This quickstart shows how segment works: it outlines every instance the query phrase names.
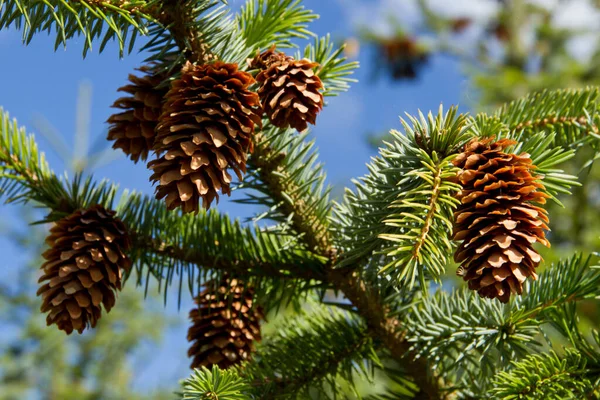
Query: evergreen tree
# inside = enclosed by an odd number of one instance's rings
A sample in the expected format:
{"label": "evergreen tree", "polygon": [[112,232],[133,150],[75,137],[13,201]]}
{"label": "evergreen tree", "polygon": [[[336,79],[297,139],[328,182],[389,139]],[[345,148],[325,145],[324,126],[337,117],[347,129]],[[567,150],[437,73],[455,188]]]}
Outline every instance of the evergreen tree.
{"label": "evergreen tree", "polygon": [[[122,55],[136,47],[137,35],[150,36],[142,50],[149,54],[141,76],[133,77],[115,106],[123,110],[111,117],[110,139],[136,162],[147,159],[150,179],[156,183],[156,198],[118,190],[115,184],[82,173],[71,177],[54,174],[32,137],[3,111],[0,127],[0,192],[9,203],[33,203],[49,210],[42,222],[51,224],[39,292],[49,328],[68,332],[92,329],[121,299],[115,295],[127,279],[138,276],[143,284],[156,281],[164,293],[178,281],[178,293],[188,292],[197,298],[198,308],[191,311],[190,354],[198,366],[182,384],[182,399],[350,398],[356,383],[383,373],[393,384],[372,398],[549,398],[597,398],[600,336],[579,325],[579,303],[600,297],[595,255],[572,254],[542,270],[538,244],[551,245],[553,238],[545,233],[554,214],[545,207],[581,184],[566,163],[579,152],[592,161],[598,148],[598,88],[546,91],[525,96],[490,113],[462,115],[454,108],[407,117],[369,165],[369,174],[355,181],[340,203],[330,202],[323,172],[305,127],[316,122],[325,98],[347,90],[355,64],[346,62],[328,37],[318,38],[308,28],[317,15],[303,8],[300,0],[250,0],[236,13],[219,0],[110,2],[96,1],[3,1],[0,27],[14,25],[22,29],[26,42],[43,29],[55,34],[58,46],[79,35],[85,38],[84,55],[95,45],[118,40]],[[217,200],[234,189],[244,192],[242,202],[264,206],[267,224],[243,224],[217,212]],[[263,335],[259,327],[265,311],[306,303],[300,311]],[[468,283],[450,292],[435,288],[446,270],[454,270]],[[299,46],[303,40],[309,43],[294,54],[281,51]]]}

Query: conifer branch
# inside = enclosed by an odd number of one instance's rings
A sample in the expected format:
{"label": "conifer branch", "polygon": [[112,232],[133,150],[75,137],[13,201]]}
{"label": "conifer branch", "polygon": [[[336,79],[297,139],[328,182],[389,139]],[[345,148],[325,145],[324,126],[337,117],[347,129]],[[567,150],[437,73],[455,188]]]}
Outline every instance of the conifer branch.
{"label": "conifer branch", "polygon": [[412,259],[415,260],[421,258],[421,251],[424,246],[433,222],[435,215],[437,202],[440,196],[442,180],[442,169],[438,164],[433,177],[433,186],[431,190],[431,196],[427,207],[428,209],[427,213],[424,218],[422,227],[412,252]]}
{"label": "conifer branch", "polygon": [[446,391],[446,383],[442,378],[433,373],[425,357],[417,357],[413,351],[406,335],[406,328],[402,326],[401,321],[392,315],[392,310],[384,304],[378,293],[373,290],[357,273],[338,269],[330,270],[330,281],[336,285],[356,308],[357,312],[365,319],[374,336],[380,340],[393,358],[406,368],[407,373],[419,388],[425,399],[437,399],[444,400],[453,398],[452,393]]}
{"label": "conifer branch", "polygon": [[244,400],[248,399],[248,392],[250,388],[247,382],[232,370],[221,371],[217,366],[213,366],[212,370],[205,368],[194,370],[189,378],[185,379],[181,384],[183,390],[178,394],[182,400],[211,400],[215,399],[228,400]]}
{"label": "conifer branch", "polygon": [[543,272],[535,282],[528,281],[524,290],[526,294],[515,301],[513,321],[523,321],[529,319],[535,319],[549,322],[553,319],[552,311],[566,305],[588,299],[595,299],[600,298],[600,266],[591,265],[592,257],[579,254],[560,262]]}
{"label": "conifer branch", "polygon": [[236,21],[248,47],[254,49],[268,48],[273,45],[281,48],[288,47],[294,47],[291,38],[305,39],[315,35],[307,29],[309,24],[319,16],[313,12],[305,9],[300,0],[249,0],[242,8],[236,19]]}
{"label": "conifer branch", "polygon": [[525,121],[509,127],[510,130],[518,131],[527,130],[539,131],[548,129],[548,128],[552,129],[557,125],[571,125],[580,126],[592,133],[598,133],[599,131],[597,126],[593,124],[590,124],[589,120],[584,116],[565,117],[565,116],[560,117],[552,116],[551,117],[537,118],[539,119]]}
{"label": "conifer branch", "polygon": [[156,9],[155,14],[155,18],[161,22],[161,24],[170,30],[173,37],[180,50],[186,54],[186,58],[190,59],[201,64],[204,63],[215,57],[210,53],[210,49],[207,44],[202,38],[202,32],[196,28],[195,24],[199,14],[216,5],[216,1],[205,2],[209,5],[199,8],[192,2],[181,0],[169,0],[162,3],[161,7]]}
{"label": "conifer branch", "polygon": [[275,200],[276,204],[286,204],[285,212],[290,216],[295,229],[303,233],[302,238],[310,248],[312,243],[318,247],[312,247],[322,256],[330,259],[327,281],[334,287],[342,291],[355,307],[358,313],[367,321],[367,325],[375,337],[382,341],[394,358],[403,364],[408,364],[407,369],[424,394],[433,399],[443,399],[447,398],[443,390],[443,382],[432,376],[429,367],[423,359],[413,360],[411,355],[407,353],[410,347],[403,334],[398,319],[390,315],[391,310],[385,306],[379,297],[378,293],[373,291],[365,281],[351,271],[331,268],[335,261],[335,252],[332,248],[321,245],[319,239],[322,232],[327,232],[324,226],[315,223],[316,219],[302,210],[302,203],[288,199],[285,172],[290,170],[282,168],[286,155],[274,152],[268,147],[261,148],[261,143],[257,144],[250,162],[262,176],[261,180],[266,181],[270,196]]}
{"label": "conifer branch", "polygon": [[597,87],[576,90],[558,90],[535,93],[505,105],[495,113],[495,117],[504,123],[509,132],[509,137],[517,140],[523,136],[543,132],[555,134],[554,145],[569,148],[575,148],[588,141],[597,147],[599,129],[598,100],[600,93]]}
{"label": "conifer branch", "polygon": [[501,398],[530,399],[572,399],[597,398],[593,394],[594,386],[590,380],[593,376],[586,366],[586,359],[574,349],[567,349],[564,356],[560,357],[553,351],[544,355],[533,355],[519,362],[515,362],[512,369],[500,373],[495,380],[491,393]]}
{"label": "conifer branch", "polygon": [[[380,149],[380,154],[369,166],[370,173],[359,181],[355,181],[356,191],[347,190],[344,202],[334,209],[338,244],[343,251],[338,267],[363,266],[389,278],[396,285],[405,284],[412,288],[418,282],[422,284],[428,278],[438,280],[445,268],[452,246],[447,233],[452,228],[452,213],[457,203],[453,195],[460,190],[460,186],[453,182],[456,170],[451,161],[471,135],[470,121],[454,107],[445,113],[441,107],[436,117],[431,113],[402,122],[406,134],[395,131],[391,132],[393,140]],[[368,261],[380,256],[384,264],[377,262],[370,265]]]}
{"label": "conifer branch", "polygon": [[36,34],[43,31],[56,32],[55,50],[61,45],[66,46],[67,41],[73,37],[81,35],[85,37],[83,52],[84,57],[92,47],[92,43],[97,39],[102,39],[99,49],[101,53],[110,40],[117,40],[119,44],[120,55],[123,56],[126,46],[131,53],[138,33],[145,36],[148,32],[148,26],[157,21],[147,13],[148,2],[143,0],[123,1],[79,0],[72,1],[62,0],[0,0],[0,29],[13,26],[23,30],[23,40],[27,45]]}
{"label": "conifer branch", "polygon": [[536,281],[528,281],[523,294],[508,305],[504,305],[482,298],[465,289],[450,294],[440,291],[433,296],[425,297],[408,312],[407,337],[411,345],[411,351],[422,357],[435,361],[438,373],[456,383],[461,391],[487,390],[490,376],[501,367],[508,367],[509,361],[516,361],[541,348],[536,339],[544,332],[545,324],[551,324],[569,340],[575,335],[573,326],[568,322],[563,307],[574,307],[577,302],[600,297],[600,269],[590,265],[591,258],[579,255],[560,262],[543,272]]}
{"label": "conifer branch", "polygon": [[274,264],[268,262],[255,260],[233,260],[207,254],[197,249],[185,249],[181,247],[170,245],[161,240],[139,235],[131,231],[132,240],[134,247],[143,251],[183,263],[196,265],[200,269],[208,268],[214,270],[231,271],[242,276],[269,276],[276,277],[280,279],[299,279],[310,280],[314,279],[321,280],[322,276],[319,273],[307,268],[299,268],[299,262],[280,263]]}
{"label": "conifer branch", "polygon": [[266,186],[270,195],[279,204],[280,212],[287,216],[291,216],[291,226],[302,236],[302,240],[307,244],[308,248],[323,256],[329,257],[332,251],[330,233],[327,226],[323,225],[323,219],[315,214],[316,208],[300,196],[303,192],[291,178],[284,162],[286,155],[275,151],[267,142],[258,137],[255,151],[249,161],[250,167],[256,169],[259,178]]}
{"label": "conifer branch", "polygon": [[333,390],[337,389],[337,378],[342,379],[353,387],[354,371],[367,380],[371,377],[371,366],[380,364],[376,351],[376,343],[362,320],[345,312],[333,311],[316,304],[314,309],[304,311],[298,316],[277,325],[276,332],[258,346],[255,360],[242,365],[239,369],[240,374],[252,382],[254,395],[262,399],[279,398],[284,395],[288,398],[306,398],[312,389],[325,392],[329,385]]}

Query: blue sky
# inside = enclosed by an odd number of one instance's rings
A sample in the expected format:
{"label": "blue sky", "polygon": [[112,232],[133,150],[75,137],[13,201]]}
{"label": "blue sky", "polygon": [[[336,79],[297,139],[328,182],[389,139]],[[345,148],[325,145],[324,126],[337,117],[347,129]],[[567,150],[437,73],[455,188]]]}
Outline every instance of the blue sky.
{"label": "blue sky", "polygon": [[[0,94],[0,105],[34,134],[42,117],[55,127],[71,147],[77,130],[75,120],[78,90],[82,83],[92,88],[90,126],[91,138],[104,138],[107,130],[106,120],[111,113],[110,106],[117,96],[117,88],[126,83],[127,75],[140,65],[146,55],[134,53],[119,60],[116,45],[111,45],[100,55],[92,51],[84,61],[81,56],[82,40],[70,41],[66,50],[53,51],[53,37],[38,35],[28,47],[22,45],[18,31],[0,31],[0,74],[3,78]],[[386,79],[372,80],[371,56],[367,50],[361,49],[359,60],[363,66],[354,76],[359,80],[348,93],[329,99],[329,104],[320,115],[313,133],[328,174],[330,183],[339,187],[350,185],[350,179],[366,173],[365,164],[375,152],[367,146],[365,137],[368,132],[381,133],[391,129],[401,129],[398,116],[408,112],[436,110],[442,102],[446,107],[472,97],[468,92],[468,84],[455,60],[439,56],[433,57],[417,81],[393,83]],[[322,15],[310,28],[320,35],[330,32],[338,40],[354,35],[358,24],[367,20],[374,26],[385,30],[386,7],[391,4],[397,14],[411,19],[410,8],[397,7],[399,0],[304,0],[305,5]],[[137,379],[137,385],[145,390],[150,390],[157,385],[170,387],[187,374],[188,361],[186,354],[185,323],[177,329],[167,334],[165,344],[156,353],[149,365]],[[152,193],[148,180],[149,173],[143,164],[135,165],[123,157],[118,157],[115,161],[95,171],[97,178],[107,178],[120,183],[121,187]],[[8,282],[23,257],[4,239],[0,239],[0,250],[5,260],[0,282]],[[45,139],[40,138],[41,148],[45,149],[54,171],[61,172],[64,167]],[[234,215],[246,216],[252,211],[231,203],[221,202],[219,209]],[[0,206],[0,221],[15,221],[17,206]],[[186,297],[179,315],[184,321],[191,303]],[[168,307],[168,313],[176,313],[176,306],[172,300]],[[242,0],[229,0],[235,8]]]}

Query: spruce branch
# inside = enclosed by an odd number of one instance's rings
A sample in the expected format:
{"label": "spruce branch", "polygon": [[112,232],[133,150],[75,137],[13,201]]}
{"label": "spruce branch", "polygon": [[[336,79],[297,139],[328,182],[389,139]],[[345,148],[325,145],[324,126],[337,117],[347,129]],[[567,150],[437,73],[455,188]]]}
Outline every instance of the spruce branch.
{"label": "spruce branch", "polygon": [[292,42],[293,38],[305,39],[316,35],[307,29],[310,22],[318,18],[317,14],[304,8],[301,0],[249,0],[242,8],[236,18],[237,25],[246,42],[247,46],[254,51],[275,45],[280,48],[295,47]]}
{"label": "spruce branch", "polygon": [[167,210],[163,202],[145,196],[124,194],[117,210],[122,219],[129,226],[135,245],[131,257],[138,267],[138,276],[142,276],[144,272],[157,278],[166,300],[167,287],[174,283],[175,276],[179,277],[179,300],[182,294],[182,282],[186,281],[191,294],[195,295],[204,281],[211,279],[221,279],[224,274],[234,272],[255,289],[264,307],[268,309],[285,298],[296,301],[302,298],[301,294],[324,284],[323,266],[328,260],[307,251],[297,237],[254,226],[244,226],[237,220],[233,221],[226,215],[221,215],[215,210],[194,215],[185,215]]}
{"label": "spruce branch", "polygon": [[446,387],[446,382],[436,373],[432,371],[425,358],[419,357],[411,350],[411,346],[406,335],[406,331],[400,320],[394,315],[395,311],[384,303],[378,291],[374,290],[358,273],[340,269],[332,269],[330,273],[330,281],[343,292],[346,298],[354,305],[358,314],[364,318],[370,330],[376,338],[381,341],[393,359],[405,367],[407,374],[419,388],[419,392],[426,399],[452,399],[454,394]]}
{"label": "spruce branch", "polygon": [[157,13],[156,17],[161,23],[165,27],[170,30],[177,45],[186,58],[201,64],[209,61],[214,57],[211,53],[207,43],[203,40],[202,35],[215,34],[207,29],[199,29],[203,21],[199,19],[200,15],[217,6],[219,2],[218,0],[207,1],[205,0],[198,3],[180,0],[166,0],[161,6]]}
{"label": "spruce branch", "polygon": [[597,352],[591,351],[587,343],[578,339],[574,321],[574,312],[570,318],[569,309],[574,310],[576,303],[588,299],[600,298],[600,274],[598,268],[591,265],[591,258],[578,255],[552,266],[542,273],[536,281],[527,281],[523,295],[504,305],[482,298],[465,289],[450,293],[438,292],[433,296],[425,296],[409,310],[407,318],[406,335],[411,345],[410,351],[434,364],[439,375],[456,383],[456,389],[463,393],[479,393],[490,385],[489,378],[500,367],[508,367],[509,362],[518,360],[541,348],[538,338],[547,326],[553,326],[585,354],[594,359]]}
{"label": "spruce branch", "polygon": [[197,250],[186,249],[169,245],[164,242],[159,240],[137,235],[133,232],[133,240],[134,246],[142,250],[146,253],[152,253],[159,257],[165,257],[171,260],[184,264],[194,264],[200,269],[206,268],[227,271],[232,271],[235,275],[246,276],[270,276],[282,279],[299,279],[308,280],[321,278],[317,273],[313,273],[309,270],[302,270],[298,268],[298,262],[292,263],[282,263],[274,264],[253,260],[249,261],[245,260],[235,260],[233,261],[217,257],[212,257],[201,253]]}
{"label": "spruce branch", "polygon": [[145,196],[125,193],[122,198],[117,211],[124,222],[128,225],[135,245],[131,258],[137,264],[140,277],[144,269],[166,285],[171,284],[176,273],[182,280],[187,279],[191,294],[195,294],[204,280],[211,278],[216,274],[220,276],[227,271],[233,271],[246,278],[259,292],[262,287],[261,283],[288,286],[316,285],[312,280],[323,281],[322,269],[326,259],[317,256],[305,250],[296,237],[249,226],[244,226],[238,221],[233,221],[226,215],[221,215],[216,211],[195,215],[184,215],[180,213],[168,211],[162,202]]}
{"label": "spruce branch", "polygon": [[[256,141],[255,150],[248,162],[251,172],[247,180],[241,187],[252,188],[256,190],[266,191],[270,199],[262,199],[261,203],[267,205],[272,211],[268,216],[278,222],[285,222],[289,217],[291,225],[310,249],[318,254],[329,257],[331,250],[331,240],[327,218],[329,211],[327,195],[329,188],[323,189],[325,175],[320,172],[320,165],[315,165],[315,155],[308,155],[314,143],[305,143],[305,135],[294,137],[295,133],[289,131],[281,132],[272,129],[271,134],[280,135],[274,140],[268,140],[270,135],[258,136]],[[290,143],[287,147],[282,139],[284,135],[290,137]],[[241,202],[250,203],[256,203],[250,199]]]}
{"label": "spruce branch", "polygon": [[248,400],[249,384],[233,370],[220,370],[217,366],[213,366],[212,371],[204,367],[201,369],[195,369],[190,376],[181,383],[182,390],[179,394],[179,398],[183,400]]}
{"label": "spruce branch", "polygon": [[499,373],[494,382],[494,386],[490,394],[505,399],[548,399],[557,400],[590,398],[594,388],[589,378],[590,372],[586,368],[586,359],[574,349],[566,349],[564,356],[560,357],[553,351],[544,355],[533,355],[519,362],[515,362],[510,370]]}
{"label": "spruce branch", "polygon": [[0,196],[6,197],[6,203],[22,203],[33,202],[47,207],[52,211],[45,220],[38,222],[52,222],[80,208],[100,203],[110,205],[114,198],[117,188],[105,181],[97,183],[90,177],[85,178],[80,174],[76,174],[73,179],[69,179],[67,175],[61,178],[57,177],[50,168],[43,153],[39,151],[37,144],[33,135],[28,135],[24,127],[19,127],[16,120],[11,120],[9,114],[0,108]]}
{"label": "spruce branch", "polygon": [[[301,168],[304,174],[312,173],[316,175],[318,171],[307,167],[302,161],[301,155],[309,150],[297,152],[295,157],[291,157],[294,163],[290,165],[290,153],[272,151],[270,147],[259,151],[260,143],[282,143],[287,144],[295,140],[278,131],[273,141],[259,142],[249,163],[256,168],[253,160],[260,160],[260,167],[255,170],[262,175],[261,180],[272,181],[266,186],[268,195],[276,205],[286,204],[287,209],[283,209],[290,220],[293,227],[303,233],[301,240],[305,241],[310,248],[311,244],[316,244],[321,256],[329,258],[327,282],[344,293],[356,309],[357,313],[366,319],[370,332],[382,342],[396,360],[407,365],[407,369],[423,393],[433,399],[447,398],[442,387],[444,383],[431,376],[428,366],[424,360],[414,360],[408,353],[409,346],[400,328],[400,321],[392,315],[393,311],[381,299],[378,292],[372,289],[368,283],[350,270],[330,269],[336,254],[332,247],[318,246],[320,234],[326,226],[313,223],[320,220],[313,217],[301,208],[303,203],[296,201],[290,201],[286,191],[289,177],[285,172],[290,172],[293,178]],[[316,205],[307,210],[319,209]],[[296,136],[299,142],[304,138]],[[312,163],[314,157],[309,157]],[[314,191],[307,194],[314,195]]]}
{"label": "spruce branch", "polygon": [[543,272],[536,281],[528,281],[524,288],[524,294],[515,301],[514,306],[515,311],[512,318],[515,322],[529,319],[535,319],[546,322],[551,322],[553,317],[552,311],[566,305],[589,299],[600,299],[600,267],[592,264],[592,257],[579,254],[560,262]]}
{"label": "spruce branch", "polygon": [[126,48],[131,52],[138,34],[144,35],[148,34],[148,27],[156,20],[148,14],[148,6],[154,3],[142,0],[124,1],[82,0],[71,1],[63,0],[0,0],[0,29],[12,26],[22,30],[24,43],[28,45],[35,35],[43,31],[56,32],[55,50],[61,45],[66,46],[68,40],[76,36],[81,36],[85,37],[83,51],[84,58],[97,38],[102,40],[98,51],[102,52],[109,40],[116,40],[119,44],[120,57],[124,54]]}
{"label": "spruce branch", "polygon": [[265,399],[283,397],[288,398],[306,398],[314,389],[326,395],[328,388],[334,393],[339,391],[340,379],[353,386],[356,372],[360,378],[371,379],[372,367],[380,364],[376,351],[376,344],[362,321],[356,317],[344,312],[334,311],[315,304],[312,310],[304,311],[297,316],[276,326],[276,332],[264,340],[258,347],[254,359],[239,368],[239,373],[253,383],[253,392],[257,398]]}
{"label": "spruce branch", "polygon": [[565,90],[544,91],[532,94],[522,99],[514,101],[500,108],[494,115],[508,127],[509,137],[517,140],[523,136],[543,132],[555,134],[554,145],[566,148],[576,148],[587,142],[598,148],[599,131],[598,98],[600,91],[596,87],[576,90],[569,89]]}
{"label": "spruce branch", "polygon": [[[444,382],[430,372],[429,366],[424,359],[414,359],[409,352],[410,346],[403,333],[400,322],[393,314],[393,310],[383,301],[378,290],[373,289],[364,279],[350,270],[332,269],[336,254],[332,247],[323,245],[325,242],[319,240],[322,236],[321,232],[329,232],[325,221],[321,224],[316,224],[323,212],[315,215],[307,212],[311,210],[319,210],[320,199],[313,206],[303,210],[304,203],[290,197],[287,192],[294,193],[294,189],[287,186],[290,181],[297,182],[296,175],[312,173],[302,161],[302,155],[310,150],[294,143],[294,137],[286,136],[285,132],[269,132],[268,140],[257,143],[256,149],[250,161],[250,165],[256,168],[260,180],[269,183],[262,188],[279,211],[284,213],[281,217],[287,216],[294,229],[302,233],[302,240],[319,255],[330,258],[329,271],[327,277],[329,284],[338,289],[349,299],[359,315],[366,319],[370,332],[382,342],[396,360],[407,366],[407,370],[424,395],[431,399],[448,398],[452,395],[444,391]],[[451,130],[446,139],[461,142],[466,141],[466,128],[462,130]],[[271,146],[261,148],[261,144],[283,143],[281,152],[271,150]],[[428,145],[444,147],[447,142],[436,139],[430,141]],[[285,151],[288,145],[293,148],[302,149],[291,153]],[[303,190],[307,195],[314,196],[314,191]],[[314,177],[306,181],[316,180],[320,182],[320,178]],[[314,158],[309,155],[309,159],[313,164]],[[320,210],[328,210],[326,202],[325,207]],[[446,146],[444,151],[454,146]],[[261,188],[257,184],[251,187]],[[250,185],[244,181],[244,186]],[[285,209],[280,205],[285,203]],[[299,142],[304,138],[298,137]]]}
{"label": "spruce branch", "polygon": [[417,281],[424,285],[426,277],[437,281],[444,270],[453,247],[448,237],[448,232],[452,227],[452,213],[457,203],[453,195],[461,189],[453,180],[457,171],[450,161],[471,135],[469,121],[465,115],[457,115],[457,109],[453,107],[445,114],[441,108],[435,118],[431,112],[426,118],[422,113],[419,119],[410,117],[408,121],[402,120],[405,134],[395,131],[391,132],[393,142],[387,143],[369,166],[370,174],[355,182],[357,192],[347,191],[344,202],[335,208],[336,231],[340,247],[344,250],[338,267],[358,266],[367,263],[371,258],[383,255],[384,264],[374,263],[380,274],[388,276],[393,283],[414,287]]}
{"label": "spruce branch", "polygon": [[512,359],[524,357],[537,345],[536,336],[539,332],[539,323],[531,319],[514,320],[509,309],[496,302],[481,298],[475,293],[464,289],[451,293],[439,291],[433,296],[424,298],[409,310],[407,320],[408,340],[411,344],[411,351],[420,357],[427,359],[439,374],[455,382],[459,386],[476,382],[482,386],[488,377],[500,366],[507,365]]}

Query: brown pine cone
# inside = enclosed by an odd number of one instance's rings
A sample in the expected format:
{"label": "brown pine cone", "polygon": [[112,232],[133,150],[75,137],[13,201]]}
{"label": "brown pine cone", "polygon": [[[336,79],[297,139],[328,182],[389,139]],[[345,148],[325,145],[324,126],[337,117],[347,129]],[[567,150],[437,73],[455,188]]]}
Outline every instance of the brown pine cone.
{"label": "brown pine cone", "polygon": [[189,314],[192,324],[188,332],[188,339],[192,344],[188,351],[188,356],[193,358],[191,368],[198,368],[204,366],[210,368],[214,365],[224,369],[249,359],[255,350],[254,341],[261,341],[260,322],[264,318],[262,310],[259,306],[253,306],[254,291],[250,288],[245,288],[242,282],[237,279],[225,278],[216,289],[215,282],[209,282],[204,289],[195,300],[198,308],[192,309]]}
{"label": "brown pine cone", "polygon": [[537,279],[535,271],[541,260],[541,255],[531,247],[537,241],[549,247],[544,231],[548,229],[547,211],[533,203],[544,204],[549,196],[543,192],[544,186],[532,172],[535,168],[528,154],[508,154],[502,151],[516,142],[506,139],[495,142],[491,139],[475,140],[466,145],[464,152],[457,156],[453,163],[462,170],[458,173],[458,182],[463,186],[457,197],[461,203],[454,215],[454,240],[462,241],[454,256],[455,261],[461,263],[458,272],[469,284],[469,288],[477,291],[482,297],[497,298],[502,302],[508,302],[511,293],[521,294],[523,282],[529,277]]}
{"label": "brown pine cone", "polygon": [[261,126],[258,96],[247,89],[255,81],[248,73],[238,70],[237,65],[220,62],[196,66],[188,62],[183,68],[181,78],[172,82],[171,88],[167,94],[159,124],[154,149],[160,157],[148,163],[148,167],[153,170],[151,181],[157,182],[156,199],[166,198],[167,209],[181,208],[184,213],[198,211],[200,197],[207,210],[214,198],[218,199],[218,191],[230,195],[230,183],[232,179],[226,169],[231,168],[241,180],[246,170],[247,153],[253,150],[252,139],[256,126]]}
{"label": "brown pine cone", "polygon": [[323,107],[323,96],[319,91],[324,88],[320,79],[312,70],[319,65],[306,59],[298,60],[276,51],[273,47],[259,55],[249,62],[250,67],[260,69],[256,79],[261,85],[258,91],[263,109],[271,122],[278,127],[284,128],[291,127],[299,131],[307,129],[307,123],[315,124],[317,115]]}
{"label": "brown pine cone", "polygon": [[58,221],[51,230],[45,242],[51,247],[42,254],[46,261],[42,266],[44,273],[39,282],[47,281],[36,293],[42,297],[41,312],[47,312],[47,325],[55,324],[69,335],[74,330],[82,333],[86,327],[94,327],[101,316],[101,303],[108,313],[115,303],[115,291],[121,290],[122,274],[130,270],[131,262],[124,252],[129,249],[130,243],[124,224],[116,217],[114,211],[107,211],[100,204],[82,211],[78,211]]}
{"label": "brown pine cone", "polygon": [[161,113],[162,101],[168,90],[168,86],[162,87],[157,87],[165,78],[164,74],[155,73],[151,67],[144,66],[138,69],[144,74],[140,77],[130,74],[128,79],[132,83],[117,89],[130,95],[116,100],[112,107],[121,109],[125,111],[113,115],[106,121],[111,124],[108,134],[108,140],[114,141],[113,149],[121,148],[136,164],[139,160],[145,161],[154,143],[156,126]]}

